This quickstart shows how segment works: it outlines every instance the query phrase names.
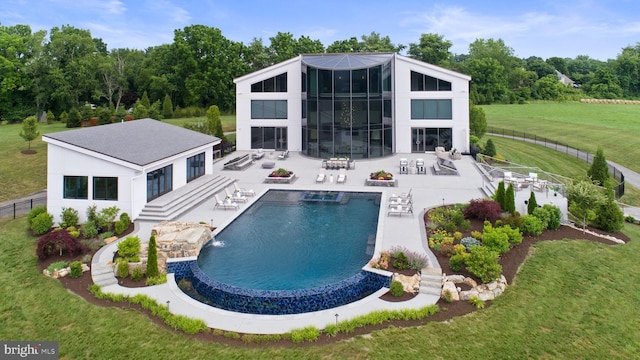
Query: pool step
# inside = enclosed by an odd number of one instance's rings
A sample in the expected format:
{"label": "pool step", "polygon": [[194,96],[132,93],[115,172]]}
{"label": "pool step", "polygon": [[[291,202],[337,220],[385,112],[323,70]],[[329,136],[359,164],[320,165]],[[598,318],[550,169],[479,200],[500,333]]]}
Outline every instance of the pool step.
{"label": "pool step", "polygon": [[375,250],[375,244],[376,240],[375,235],[371,234],[368,239],[367,243],[366,254],[370,256],[371,256],[374,254]]}
{"label": "pool step", "polygon": [[440,297],[442,289],[442,272],[440,268],[423,268],[421,272],[419,292],[424,294],[435,295]]}

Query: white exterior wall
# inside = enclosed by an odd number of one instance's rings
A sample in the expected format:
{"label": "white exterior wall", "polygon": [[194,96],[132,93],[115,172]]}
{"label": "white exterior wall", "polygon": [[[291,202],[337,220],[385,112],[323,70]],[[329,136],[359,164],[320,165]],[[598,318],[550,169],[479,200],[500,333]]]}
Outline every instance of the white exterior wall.
{"label": "white exterior wall", "polygon": [[[186,184],[186,158],[205,152],[205,174],[213,174],[213,145],[205,145],[157,162],[145,167],[138,166],[111,158],[82,149],[72,149],[56,145],[54,141],[49,141],[48,148],[47,197],[47,210],[53,215],[56,225],[60,220],[62,207],[70,207],[79,211],[80,223],[86,222],[86,211],[89,206],[95,204],[99,210],[107,207],[116,206],[123,212],[127,212],[134,221],[147,203],[147,190],[146,179],[147,173],[169,165],[173,163],[173,190],[178,189]],[[93,200],[92,177],[118,177],[118,201]],[[88,194],[87,199],[63,199],[63,176],[88,176]]]}
{"label": "white exterior wall", "polygon": [[[297,57],[236,79],[236,150],[251,150],[251,127],[287,127],[288,150],[297,151],[302,150],[301,127],[301,56]],[[288,119],[251,119],[251,100],[287,100],[287,113]],[[279,75],[287,72],[287,93],[274,92],[262,93],[251,93],[251,84]]]}
{"label": "white exterior wall", "polygon": [[[397,153],[410,153],[412,148],[411,128],[452,128],[452,146],[462,152],[469,152],[469,113],[468,90],[470,77],[435,66],[404,57],[396,57],[395,62],[395,127],[395,144]],[[452,120],[411,120],[411,103],[411,99],[452,99]],[[425,91],[421,92],[411,91],[411,71],[413,71],[451,82],[452,91]]]}
{"label": "white exterior wall", "polygon": [[[107,207],[116,206],[124,212],[131,214],[131,199],[131,178],[137,173],[134,169],[78,152],[49,143],[48,148],[47,197],[47,209],[54,217],[54,223],[59,224],[62,207],[74,208],[78,211],[81,223],[86,222],[86,211],[89,206],[95,204],[99,210]],[[93,184],[92,177],[118,177],[118,201],[93,200]],[[88,193],[87,199],[63,199],[63,176],[88,176]]]}

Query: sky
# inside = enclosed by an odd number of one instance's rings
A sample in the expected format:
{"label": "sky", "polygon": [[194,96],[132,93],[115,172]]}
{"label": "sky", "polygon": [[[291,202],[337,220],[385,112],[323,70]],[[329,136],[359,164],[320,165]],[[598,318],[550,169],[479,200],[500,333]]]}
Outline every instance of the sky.
{"label": "sky", "polygon": [[173,42],[174,30],[197,24],[218,28],[227,39],[248,44],[255,38],[261,38],[265,46],[270,44],[269,38],[280,32],[293,34],[296,39],[303,35],[322,42],[325,47],[334,42],[377,32],[382,36],[388,36],[394,44],[418,43],[421,34],[431,33],[438,34],[453,44],[449,51],[455,54],[467,54],[470,43],[477,39],[501,39],[520,59],[535,56],[545,59],[556,56],[570,58],[583,55],[600,60],[615,59],[624,47],[637,45],[640,41],[640,3],[635,0],[602,1],[580,0],[479,1],[475,0],[393,0],[340,1],[334,0],[305,1],[281,0],[262,1],[251,0],[3,0],[0,9],[0,25],[5,26],[20,24],[30,25],[32,31],[47,30],[64,25],[90,30],[93,37],[102,39],[110,48],[130,48],[141,49]]}

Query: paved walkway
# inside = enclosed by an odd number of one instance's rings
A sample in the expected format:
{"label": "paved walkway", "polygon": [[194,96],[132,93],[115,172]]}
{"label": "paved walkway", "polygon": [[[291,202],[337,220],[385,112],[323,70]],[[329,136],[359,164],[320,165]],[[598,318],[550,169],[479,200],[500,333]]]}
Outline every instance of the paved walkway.
{"label": "paved walkway", "polygon": [[[607,159],[608,164],[616,168],[624,174],[625,183],[630,185],[640,190],[640,174],[626,167]],[[545,141],[495,133],[488,133],[488,135],[499,137],[503,137],[531,143],[549,148],[560,152],[567,153],[558,149],[556,143],[550,143]],[[594,154],[589,154],[584,151],[569,147],[563,146],[563,149],[568,149],[573,157],[574,154],[579,159],[589,163],[593,158]],[[640,219],[640,207],[621,206],[626,215],[632,216],[637,219]]]}
{"label": "paved walkway", "polygon": [[[467,157],[455,162],[461,174],[457,176],[435,176],[429,170],[427,175],[407,174],[398,174],[400,157],[412,160],[422,157],[429,168],[436,161],[435,154],[398,154],[384,159],[356,161],[356,168],[348,171],[345,185],[329,181],[319,184],[314,181],[321,168],[321,160],[309,158],[292,151],[286,160],[278,160],[275,154],[269,154],[243,171],[222,170],[222,162],[214,163],[214,172],[237,179],[240,187],[253,189],[258,195],[249,201],[255,200],[270,188],[312,190],[375,191],[382,192],[382,197],[375,252],[387,250],[396,245],[418,252],[429,254],[430,266],[440,268],[427,245],[425,230],[421,220],[425,209],[442,204],[466,202],[471,199],[484,197],[482,190],[483,180],[472,159]],[[101,288],[106,292],[133,295],[140,293],[149,295],[162,304],[169,302],[170,310],[174,313],[202,319],[211,327],[231,331],[246,333],[268,334],[281,333],[311,325],[321,328],[336,322],[336,314],[340,321],[367,314],[375,310],[417,308],[437,303],[439,296],[419,293],[412,301],[392,303],[380,300],[378,296],[387,291],[384,289],[362,300],[336,308],[310,313],[278,316],[235,313],[211,307],[194,300],[183,293],[177,286],[170,274],[168,284],[142,288],[127,288],[112,284]],[[208,199],[182,216],[177,220],[212,223],[220,229],[229,223],[252,203],[242,205],[238,211],[214,210],[214,199]],[[414,215],[387,216],[387,199],[391,195],[411,191],[413,196]],[[276,162],[276,168],[282,167],[295,173],[298,179],[292,184],[262,184],[269,171],[262,168],[261,163],[266,161]],[[398,187],[371,187],[364,184],[370,173],[379,170],[393,172],[398,182]],[[92,271],[105,267],[112,258],[117,245],[113,243],[102,248],[93,258]],[[137,231],[142,241],[147,241],[154,223],[136,222]],[[327,177],[336,179],[338,171],[327,170]],[[343,226],[349,226],[349,220],[345,219]]]}

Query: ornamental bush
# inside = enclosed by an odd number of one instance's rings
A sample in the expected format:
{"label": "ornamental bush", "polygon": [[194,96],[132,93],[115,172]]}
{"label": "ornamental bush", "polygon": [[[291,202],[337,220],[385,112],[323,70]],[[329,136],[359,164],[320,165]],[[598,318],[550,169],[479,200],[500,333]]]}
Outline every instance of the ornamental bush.
{"label": "ornamental bush", "polygon": [[470,201],[470,204],[463,211],[464,216],[468,219],[475,218],[482,220],[487,220],[493,222],[500,218],[502,212],[502,208],[496,201],[488,199],[475,199]]}
{"label": "ornamental bush", "polygon": [[45,213],[41,213],[32,219],[31,224],[31,230],[37,235],[41,235],[46,233],[50,231],[53,225],[53,216],[47,212],[43,212]]}
{"label": "ornamental bush", "polygon": [[140,240],[138,236],[127,236],[125,239],[118,243],[117,247],[118,249],[118,255],[124,258],[131,258],[137,256],[140,251]]}
{"label": "ornamental bush", "polygon": [[[483,245],[489,249],[495,251],[499,254],[506,253],[509,249],[509,236],[504,231],[498,230],[502,228],[494,228],[489,224],[485,226],[483,232]],[[474,248],[473,246],[469,251]]]}
{"label": "ornamental bush", "polygon": [[36,217],[42,213],[46,213],[47,209],[45,205],[40,205],[42,206],[36,206],[31,209],[27,217],[27,220],[29,228],[31,228],[33,220]]}
{"label": "ornamental bush", "polygon": [[40,260],[44,260],[56,253],[60,254],[67,253],[73,256],[81,254],[88,249],[81,243],[79,239],[72,237],[66,230],[55,230],[44,235],[39,238],[36,251],[37,255]]}
{"label": "ornamental bush", "polygon": [[526,215],[522,217],[523,225],[523,232],[529,235],[534,236],[538,236],[542,233],[545,228],[543,223],[538,217],[531,215]]}
{"label": "ornamental bush", "polygon": [[490,249],[485,246],[476,246],[471,249],[469,257],[465,260],[466,267],[471,273],[479,277],[482,282],[485,283],[491,282],[499,277],[502,271],[502,267],[498,262],[499,255],[497,252]]}
{"label": "ornamental bush", "polygon": [[480,241],[473,237],[466,237],[462,239],[461,238],[460,244],[464,246],[466,250],[466,251],[470,251],[471,247],[481,245],[483,244]]}
{"label": "ornamental bush", "polygon": [[75,227],[78,225],[79,219],[79,214],[77,210],[73,208],[62,207],[62,209],[60,227],[65,228],[71,227]]}
{"label": "ornamental bush", "polygon": [[400,252],[395,255],[393,266],[398,270],[404,270],[408,269],[408,259],[406,255],[402,252]]}
{"label": "ornamental bush", "polygon": [[77,278],[81,276],[82,274],[82,262],[78,261],[73,261],[69,266],[70,270],[69,275],[72,278]]}
{"label": "ornamental bush", "polygon": [[156,244],[155,235],[151,235],[148,247],[147,274],[148,277],[154,277],[158,275],[157,249]]}
{"label": "ornamental bush", "polygon": [[122,261],[117,263],[117,271],[116,269],[117,274],[116,275],[121,278],[125,278],[129,276],[129,263],[126,261]]}
{"label": "ornamental bush", "polygon": [[470,254],[468,253],[459,253],[461,254],[456,254],[452,255],[449,261],[449,263],[451,270],[457,272],[461,270],[462,269],[462,265],[464,265]]}
{"label": "ornamental bush", "polygon": [[531,190],[529,199],[527,203],[527,213],[530,215],[532,215],[534,211],[534,210],[538,208],[537,201],[535,196],[535,192],[532,191]]}
{"label": "ornamental bush", "polygon": [[597,228],[609,232],[614,232],[620,230],[624,225],[624,213],[611,197],[609,200],[599,206],[598,211],[596,217],[593,221],[593,225]]}
{"label": "ornamental bush", "polygon": [[562,213],[559,207],[549,204],[546,204],[541,208],[549,213],[549,217],[547,225],[547,228],[552,230],[556,230],[560,227],[562,219]]}
{"label": "ornamental bush", "polygon": [[81,228],[83,237],[86,239],[90,239],[95,237],[99,234],[98,233],[97,227],[95,221],[91,220],[89,220],[84,224],[83,224]]}
{"label": "ornamental bush", "polygon": [[141,268],[139,267],[137,267],[132,271],[131,278],[134,281],[140,281],[144,275]]}
{"label": "ornamental bush", "polygon": [[127,225],[120,220],[115,222],[114,230],[115,234],[119,235],[121,234],[128,229],[129,225]]}
{"label": "ornamental bush", "polygon": [[393,296],[398,297],[402,296],[404,292],[404,289],[402,283],[399,281],[395,280],[391,283],[390,287],[390,291]]}

